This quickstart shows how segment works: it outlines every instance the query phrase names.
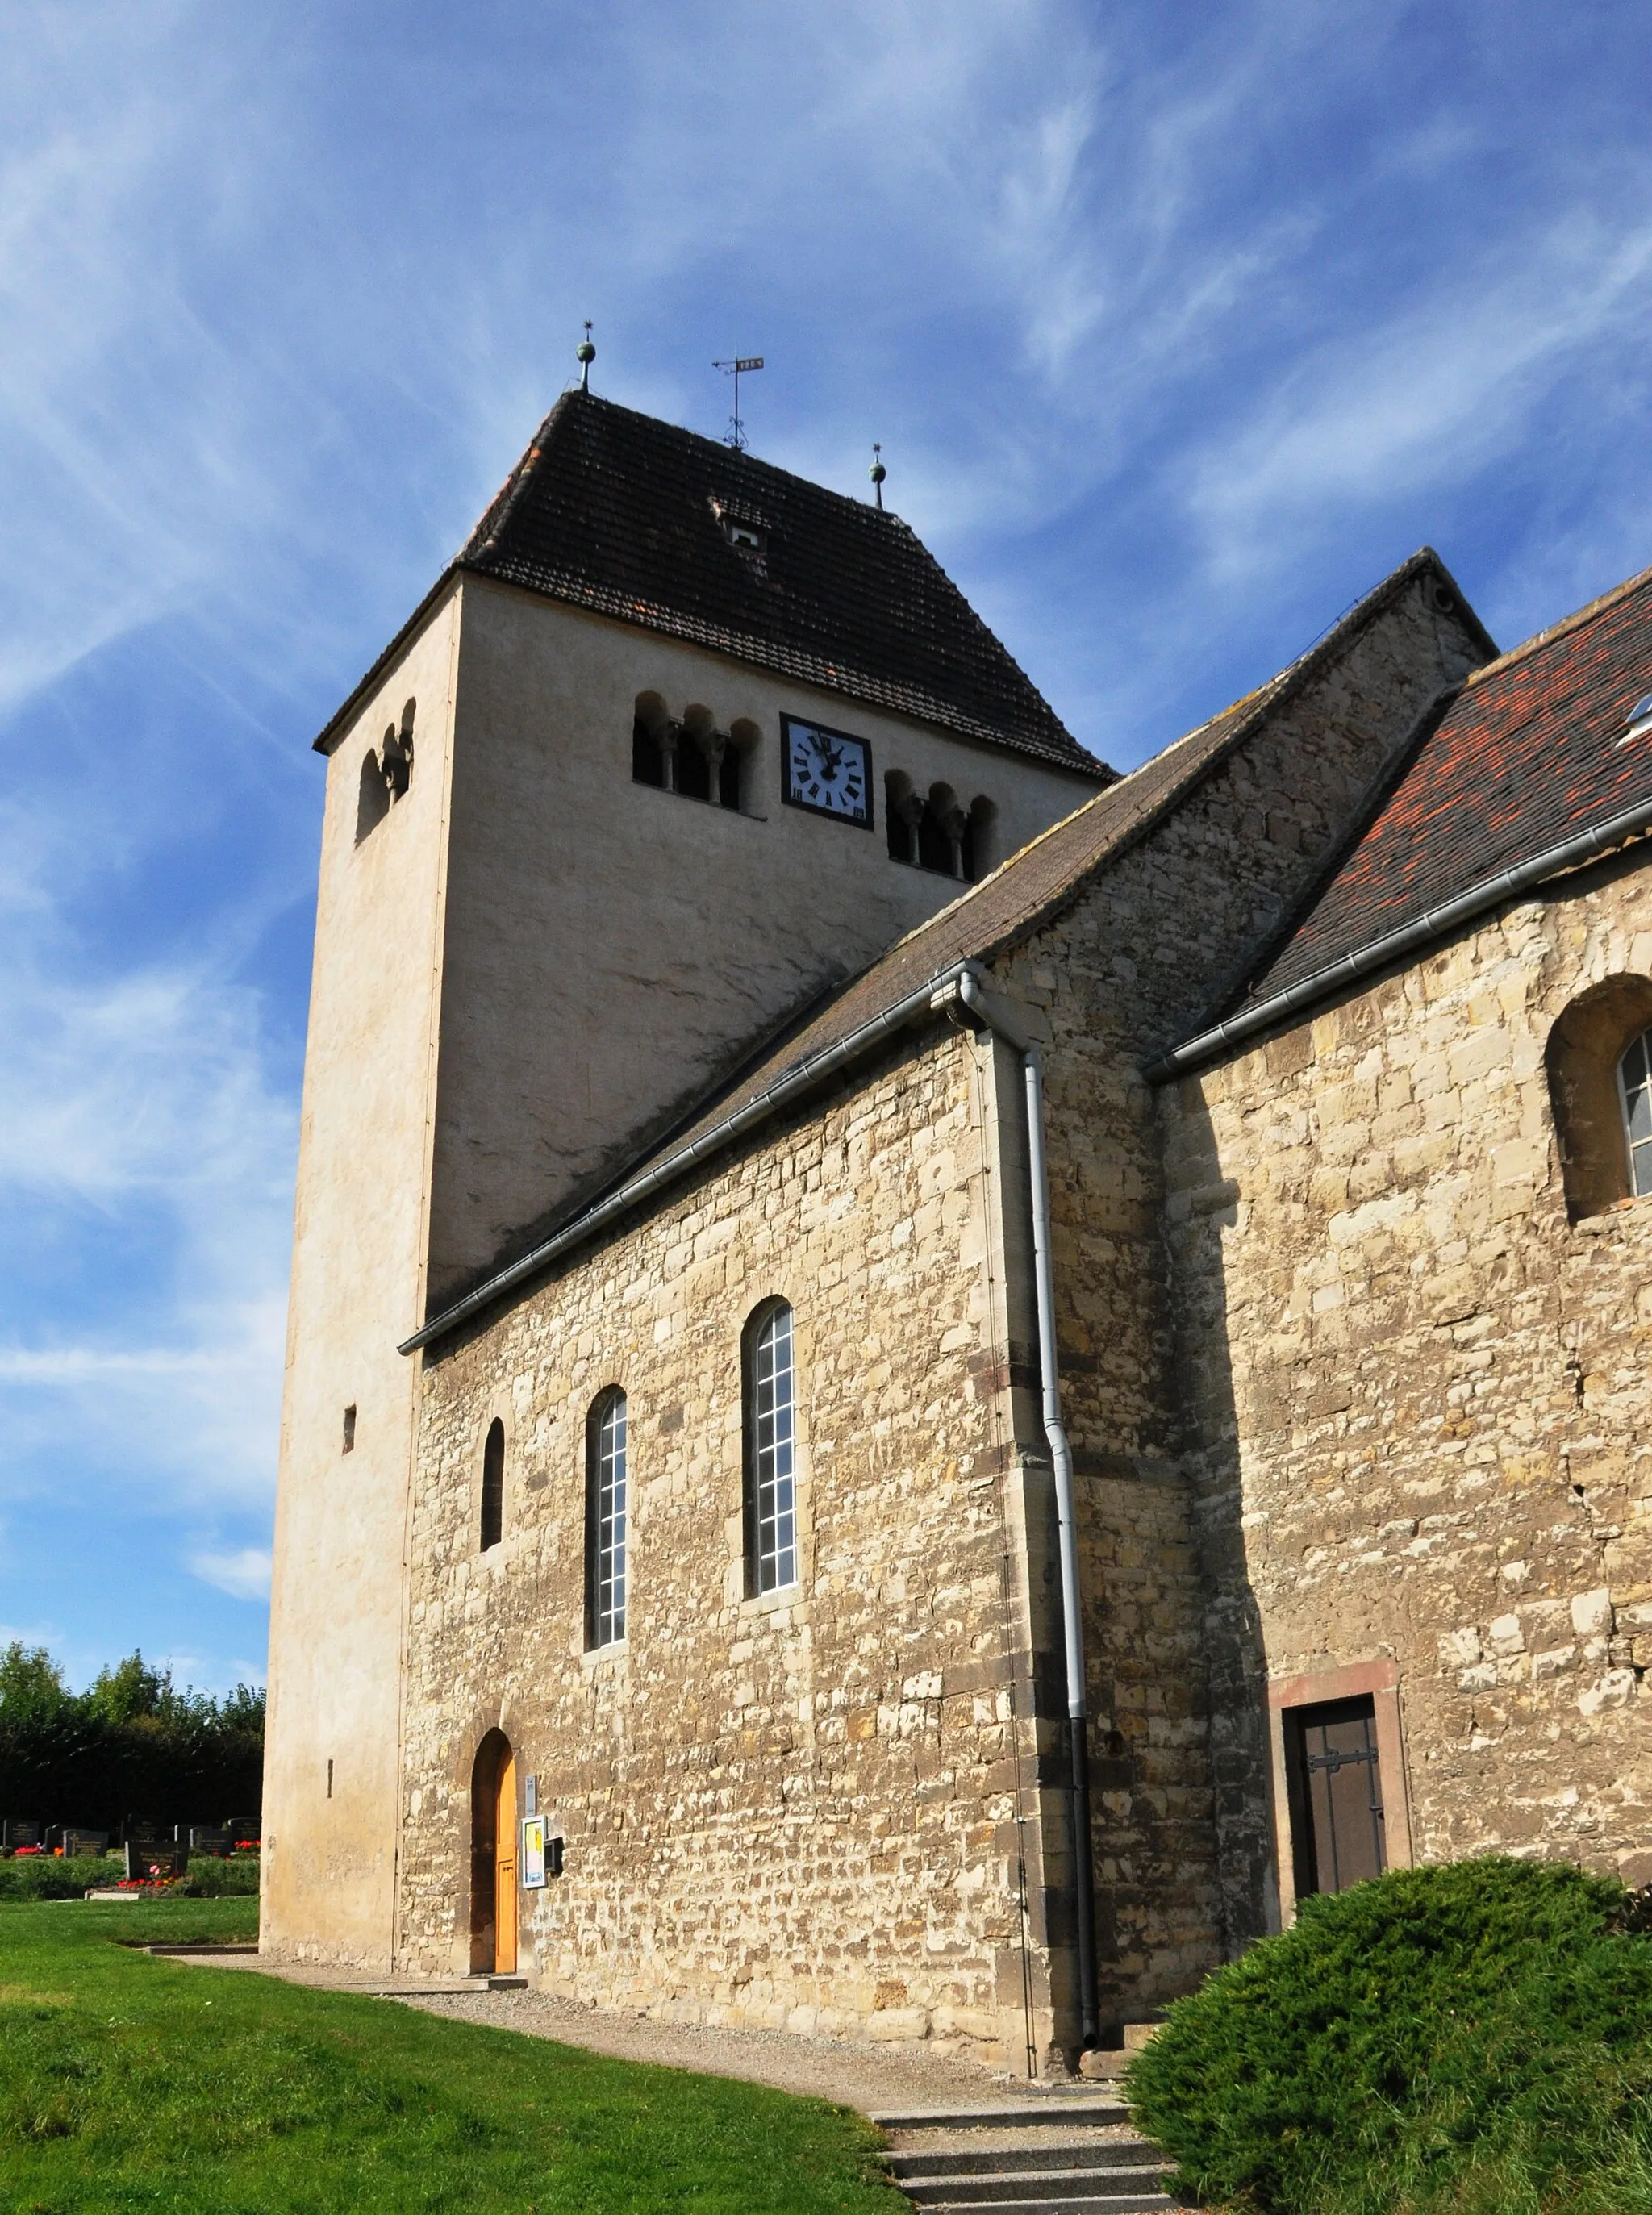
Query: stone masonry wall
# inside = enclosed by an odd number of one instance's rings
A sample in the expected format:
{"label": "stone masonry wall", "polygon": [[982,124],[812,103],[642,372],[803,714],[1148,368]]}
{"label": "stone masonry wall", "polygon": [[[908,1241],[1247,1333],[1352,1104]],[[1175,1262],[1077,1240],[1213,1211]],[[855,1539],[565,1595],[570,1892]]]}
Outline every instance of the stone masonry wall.
{"label": "stone masonry wall", "polygon": [[[1025,1599],[1010,1569],[1019,1516],[1001,1424],[1007,1372],[993,1293],[993,1197],[983,1138],[987,1065],[967,1035],[947,1031],[857,1090],[722,1165],[426,1369],[418,1494],[413,1520],[400,1960],[410,1969],[468,1967],[471,1760],[484,1733],[501,1726],[567,1847],[563,1876],[523,1899],[523,1966],[542,1985],[593,2003],[640,2007],[679,2019],[951,2042],[1013,2067],[1050,2036],[1047,1963],[1022,1908],[1020,1855],[1038,1880],[1036,1807],[1019,1797],[1014,1668],[1027,1672]],[[778,1293],[795,1308],[800,1400],[801,1574],[794,1591],[747,1601],[741,1583],[741,1328],[756,1304]],[[629,1393],[631,1470],[628,1636],[620,1647],[583,1651],[584,1429],[593,1398],[613,1384]],[[480,1555],[476,1513],[482,1443],[496,1414],[507,1431],[507,1538]]]}
{"label": "stone masonry wall", "polygon": [[1164,1093],[1169,1230],[1196,1479],[1214,1587],[1213,1649],[1227,1914],[1240,1935],[1265,1926],[1273,1848],[1262,1705],[1267,1683],[1377,1660],[1396,1666],[1407,1761],[1403,1779],[1416,1857],[1437,1860],[1493,1850],[1567,1856],[1643,1881],[1652,1872],[1646,1667],[1652,1660],[1652,1203],[1569,1222],[1544,1060],[1551,1027],[1578,994],[1612,976],[1652,973],[1652,877],[1633,856],[1513,910],[1257,1048]]}
{"label": "stone masonry wall", "polygon": [[1161,1214],[1164,1187],[1154,1096],[1139,1071],[1244,972],[1434,696],[1480,655],[1422,579],[1258,728],[1145,837],[1107,866],[1070,905],[997,965],[1003,991],[1036,1009],[1047,1036],[1046,1092],[1063,1401],[1076,1455],[1095,1788],[1092,1809],[1104,2017],[1128,2020],[1189,1989],[1237,1942],[1219,1881],[1217,1797],[1235,1789],[1222,1746],[1210,1745],[1205,1631],[1207,1592],[1195,1501],[1183,1461],[1184,1419]]}

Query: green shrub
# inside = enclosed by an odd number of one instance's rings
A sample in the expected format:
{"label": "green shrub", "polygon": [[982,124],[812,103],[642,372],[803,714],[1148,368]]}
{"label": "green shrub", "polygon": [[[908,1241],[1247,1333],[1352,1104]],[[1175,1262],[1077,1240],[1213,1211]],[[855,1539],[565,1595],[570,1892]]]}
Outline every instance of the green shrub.
{"label": "green shrub", "polygon": [[243,1856],[229,1859],[196,1858],[190,1861],[184,1879],[175,1889],[177,1895],[201,1899],[230,1898],[258,1894],[261,1863],[256,1856]]}
{"label": "green shrub", "polygon": [[[90,1887],[117,1887],[125,1876],[125,1856],[63,1858],[43,1855],[0,1859],[0,1901],[31,1901],[81,1899]],[[182,1882],[175,1890],[179,1896],[209,1899],[255,1895],[259,1889],[261,1864],[257,1856],[240,1856],[226,1861],[200,1856],[190,1862]]]}
{"label": "green shrub", "polygon": [[0,1901],[31,1901],[82,1898],[89,1887],[117,1884],[126,1872],[123,1856],[62,1857],[43,1855],[0,1859]]}
{"label": "green shrub", "polygon": [[1259,1943],[1172,2009],[1156,2040],[1132,2065],[1128,2083],[1137,2120],[1178,2163],[1180,2184],[1208,2198],[1285,2215],[1382,2215],[1434,2209],[1513,2215],[1516,2210],[1652,2207],[1652,1941],[1623,1927],[1635,1919],[1622,1886],[1564,1866],[1491,1858],[1391,1873],[1342,1894],[1306,1899],[1293,1930]]}

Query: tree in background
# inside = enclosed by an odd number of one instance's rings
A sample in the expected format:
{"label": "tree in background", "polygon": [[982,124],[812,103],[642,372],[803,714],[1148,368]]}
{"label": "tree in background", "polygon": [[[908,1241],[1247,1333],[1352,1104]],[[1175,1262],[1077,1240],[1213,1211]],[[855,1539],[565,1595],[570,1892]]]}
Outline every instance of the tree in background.
{"label": "tree in background", "polygon": [[0,1815],[13,1819],[75,1824],[114,1832],[129,1818],[165,1823],[217,1823],[257,1810],[261,1801],[265,1695],[241,1684],[222,1699],[174,1685],[170,1672],[147,1665],[139,1651],[101,1672],[85,1693],[71,1693],[47,1649],[13,1642],[0,1653]]}

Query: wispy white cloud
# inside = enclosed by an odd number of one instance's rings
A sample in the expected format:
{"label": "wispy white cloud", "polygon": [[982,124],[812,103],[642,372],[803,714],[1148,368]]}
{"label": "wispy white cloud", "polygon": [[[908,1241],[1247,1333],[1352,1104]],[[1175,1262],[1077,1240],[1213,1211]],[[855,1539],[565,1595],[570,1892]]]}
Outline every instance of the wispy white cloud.
{"label": "wispy white cloud", "polygon": [[263,1601],[268,1599],[273,1558],[267,1548],[248,1547],[225,1552],[201,1551],[191,1555],[187,1562],[192,1574],[235,1598]]}
{"label": "wispy white cloud", "polygon": [[1451,285],[1421,301],[1402,301],[1291,367],[1251,423],[1201,456],[1192,469],[1188,506],[1202,529],[1209,567],[1219,580],[1288,558],[1301,533],[1322,539],[1354,506],[1387,504],[1423,485],[1440,488],[1477,473],[1518,446],[1555,386],[1581,371],[1596,386],[1609,387],[1652,340],[1652,170],[1639,195],[1607,221],[1586,209],[1525,239],[1474,287]]}

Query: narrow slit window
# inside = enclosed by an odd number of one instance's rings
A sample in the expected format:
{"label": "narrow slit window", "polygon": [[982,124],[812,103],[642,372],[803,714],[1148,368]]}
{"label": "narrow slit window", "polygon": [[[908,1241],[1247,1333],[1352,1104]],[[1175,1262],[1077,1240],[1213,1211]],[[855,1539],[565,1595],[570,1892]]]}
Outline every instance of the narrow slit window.
{"label": "narrow slit window", "polygon": [[621,1641],[626,1635],[628,1484],[627,1405],[625,1393],[616,1389],[605,1393],[595,1403],[587,1421],[586,1599],[587,1646],[595,1648]]}
{"label": "narrow slit window", "polygon": [[484,1450],[480,1521],[480,1543],[483,1552],[500,1544],[502,1536],[505,1454],[505,1435],[501,1420],[495,1418],[488,1432]]}
{"label": "narrow slit window", "polygon": [[760,1312],[749,1335],[747,1365],[746,1460],[747,1585],[750,1594],[759,1595],[795,1584],[797,1579],[795,1451],[795,1385],[792,1310],[778,1302]]}
{"label": "narrow slit window", "polygon": [[1629,1165],[1631,1193],[1637,1198],[1652,1193],[1652,1031],[1643,1033],[1624,1052],[1618,1064],[1618,1087]]}

